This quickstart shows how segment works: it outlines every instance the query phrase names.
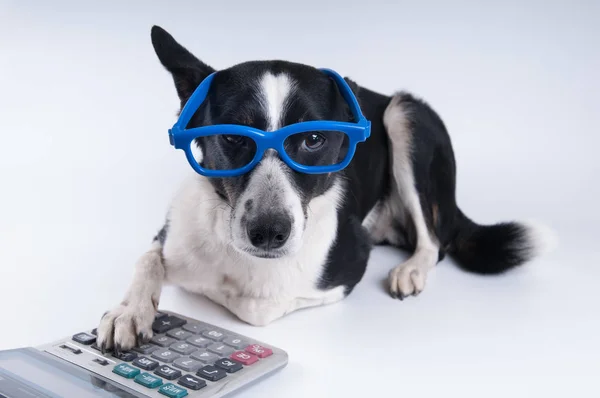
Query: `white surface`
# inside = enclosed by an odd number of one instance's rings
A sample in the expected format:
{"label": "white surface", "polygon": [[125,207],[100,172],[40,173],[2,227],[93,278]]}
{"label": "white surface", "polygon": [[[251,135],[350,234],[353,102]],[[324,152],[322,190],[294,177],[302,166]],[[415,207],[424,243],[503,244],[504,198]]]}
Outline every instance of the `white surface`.
{"label": "white surface", "polygon": [[169,198],[189,168],[182,153],[168,146],[167,129],[174,121],[178,103],[170,76],[163,70],[153,52],[148,34],[152,24],[160,24],[207,63],[220,68],[248,59],[283,58],[333,68],[368,87],[387,93],[405,87],[426,98],[444,118],[453,138],[458,164],[458,202],[468,215],[481,222],[533,218],[554,226],[562,242],[557,252],[506,276],[486,278],[461,273],[448,259],[435,268],[422,295],[402,302],[389,299],[382,285],[389,269],[405,256],[389,248],[375,249],[366,276],[350,297],[338,305],[298,312],[262,329],[247,326],[208,301],[168,287],[160,305],[274,343],[290,352],[290,364],[284,371],[247,391],[247,397],[371,396],[466,397],[598,396],[600,361],[600,265],[597,246],[599,173],[600,13],[598,2],[535,2],[499,1],[494,5],[399,2],[393,6],[374,1],[360,3],[307,2],[292,8],[284,2],[239,1],[216,6],[214,2],[161,2],[96,2],[94,7],[64,2],[0,2],[0,187],[0,281],[0,349],[41,344],[95,325],[103,312],[120,301],[129,282],[134,261],[146,248],[163,221]]}

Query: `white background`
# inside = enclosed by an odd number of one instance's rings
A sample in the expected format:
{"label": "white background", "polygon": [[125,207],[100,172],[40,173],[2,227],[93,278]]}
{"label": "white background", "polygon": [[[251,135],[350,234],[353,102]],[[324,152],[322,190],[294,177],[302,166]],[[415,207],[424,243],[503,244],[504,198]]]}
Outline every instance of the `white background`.
{"label": "white background", "polygon": [[389,269],[403,260],[405,254],[385,247],[374,250],[367,273],[352,295],[337,305],[301,311],[263,328],[249,327],[209,301],[172,288],[165,289],[160,305],[266,341],[289,351],[290,363],[283,371],[248,390],[245,397],[367,396],[467,397],[598,396],[600,363],[600,262],[598,257],[599,185],[600,5],[594,1],[553,1],[442,2],[324,1],[281,2],[271,1],[122,2],[8,1],[0,1],[0,349],[44,343],[96,325],[103,312],[120,301],[130,280],[134,263],[161,225],[171,196],[190,169],[182,153],[168,146],[167,130],[175,120],[178,103],[170,75],[159,64],[150,43],[150,26],[160,24],[205,62],[220,69],[245,60],[281,58],[334,69],[365,86],[387,94],[406,88],[429,101],[444,119],[452,137],[458,164],[458,203],[467,214],[480,223],[533,218],[552,226],[561,238],[558,251],[502,277],[478,277],[458,271],[449,259],[442,262],[431,274],[423,295],[400,302],[387,297],[383,283]]}

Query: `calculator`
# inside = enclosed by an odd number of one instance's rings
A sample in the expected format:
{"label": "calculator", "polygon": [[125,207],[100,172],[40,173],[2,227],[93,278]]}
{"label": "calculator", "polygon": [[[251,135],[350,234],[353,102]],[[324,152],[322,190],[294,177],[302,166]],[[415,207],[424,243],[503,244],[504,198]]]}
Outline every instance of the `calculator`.
{"label": "calculator", "polygon": [[[87,330],[42,346],[0,351],[0,398],[48,398],[127,397],[179,398],[222,397],[244,391],[246,387],[268,376],[287,365],[288,353],[276,347],[237,333],[169,311],[160,310],[156,315],[153,325],[154,336],[148,343],[120,353],[107,352],[103,355],[96,343],[96,330]],[[273,391],[264,395],[276,395]]]}

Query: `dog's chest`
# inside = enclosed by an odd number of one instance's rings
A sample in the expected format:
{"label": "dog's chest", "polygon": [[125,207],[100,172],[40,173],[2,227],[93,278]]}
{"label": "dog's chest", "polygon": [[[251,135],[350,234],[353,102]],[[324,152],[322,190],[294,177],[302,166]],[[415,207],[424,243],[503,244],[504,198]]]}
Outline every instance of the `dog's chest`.
{"label": "dog's chest", "polygon": [[190,291],[210,296],[216,293],[230,296],[281,299],[311,296],[315,291],[325,267],[329,251],[337,232],[337,213],[334,202],[328,197],[311,204],[311,213],[315,216],[308,218],[303,236],[303,246],[294,255],[276,259],[262,259],[239,253],[229,243],[229,209],[225,206],[215,207],[212,188],[197,182],[186,185],[175,198],[169,216],[169,228],[163,251],[167,280]]}

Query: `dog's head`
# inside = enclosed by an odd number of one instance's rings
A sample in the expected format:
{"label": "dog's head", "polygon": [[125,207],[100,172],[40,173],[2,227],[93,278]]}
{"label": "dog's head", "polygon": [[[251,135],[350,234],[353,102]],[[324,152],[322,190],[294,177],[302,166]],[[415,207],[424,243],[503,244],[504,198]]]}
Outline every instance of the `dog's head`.
{"label": "dog's head", "polygon": [[[290,124],[312,120],[327,120],[348,121],[352,119],[346,103],[333,80],[318,69],[304,65],[281,61],[254,61],[240,64],[218,72],[215,76],[206,100],[193,117],[188,128],[214,124],[237,124],[251,126],[269,132]],[[275,258],[292,254],[300,248],[304,229],[309,212],[308,205],[312,199],[325,193],[340,178],[339,173],[319,174],[305,174],[294,171],[281,160],[276,151],[268,151],[258,165],[242,176],[210,179],[218,196],[231,207],[230,228],[229,234],[236,250],[258,257]],[[214,69],[199,60],[160,27],[152,28],[152,42],[157,55],[164,67],[172,74],[182,107],[197,87]],[[248,163],[254,154],[253,143],[236,136],[215,136],[196,139],[202,163],[221,169],[232,169]],[[323,143],[320,136],[307,133],[297,141],[298,150],[321,150],[325,156],[335,160],[344,149],[342,141]],[[348,80],[352,89],[356,91],[356,85]]]}

